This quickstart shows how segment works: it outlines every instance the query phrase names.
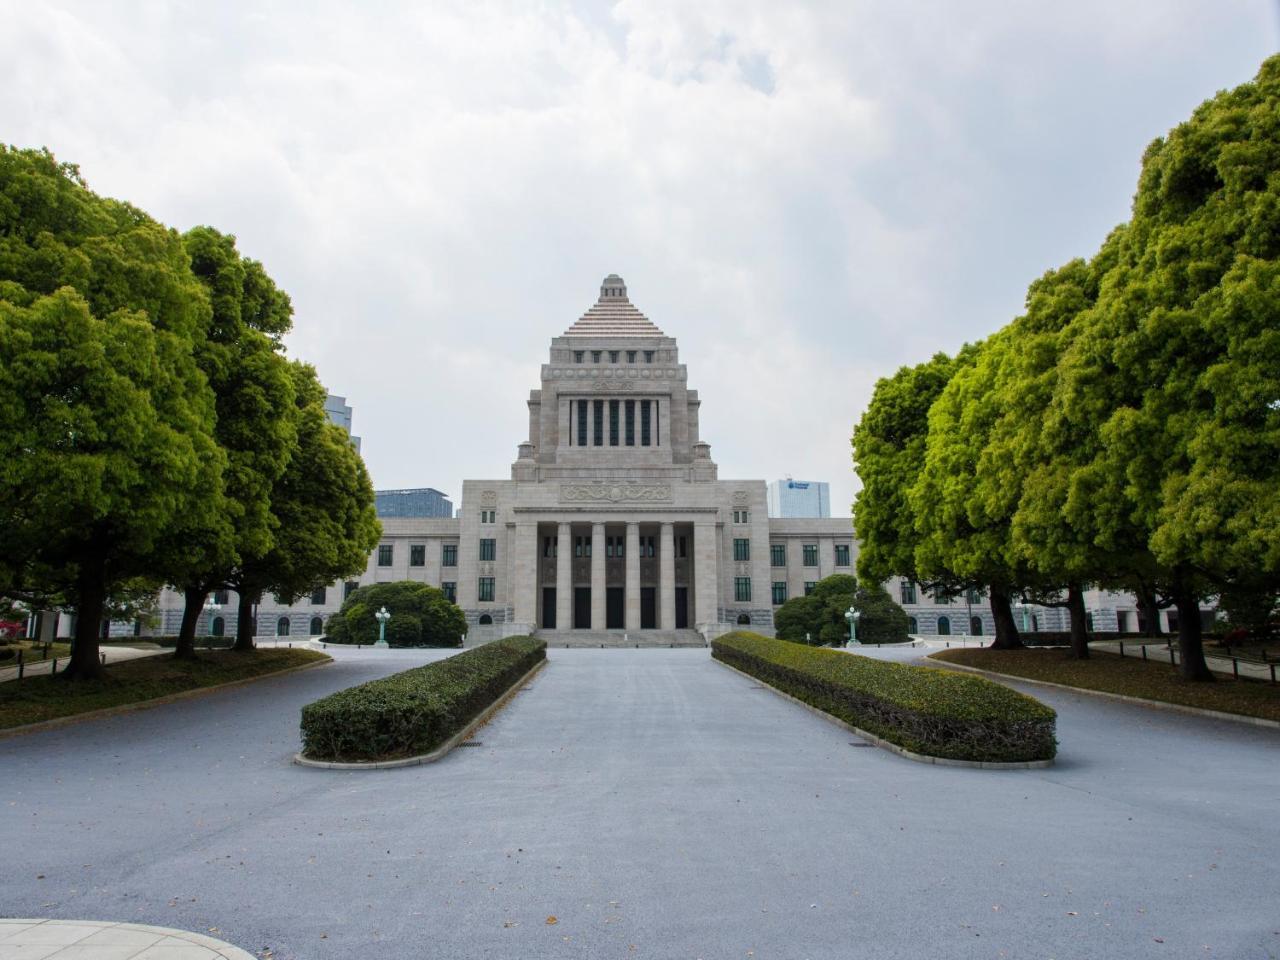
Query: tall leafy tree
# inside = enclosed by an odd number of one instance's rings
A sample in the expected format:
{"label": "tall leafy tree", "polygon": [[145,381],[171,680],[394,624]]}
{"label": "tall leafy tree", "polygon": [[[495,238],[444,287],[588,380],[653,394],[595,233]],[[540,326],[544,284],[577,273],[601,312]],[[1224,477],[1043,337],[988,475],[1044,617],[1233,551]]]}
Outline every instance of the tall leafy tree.
{"label": "tall leafy tree", "polygon": [[947,572],[934,570],[927,577],[916,565],[916,547],[919,539],[913,507],[908,495],[924,466],[930,408],[957,370],[971,363],[976,355],[975,347],[966,346],[955,359],[939,353],[923,364],[901,368],[892,376],[878,381],[869,404],[855,428],[852,439],[854,465],[861,483],[853,507],[854,528],[859,541],[858,576],[865,582],[882,582],[895,575],[919,582],[934,593],[956,593],[963,585]]}
{"label": "tall leafy tree", "polygon": [[173,576],[184,595],[185,605],[175,656],[193,656],[197,621],[209,592],[223,586],[242,559],[247,562],[267,555],[274,543],[277,521],[270,508],[271,490],[284,471],[296,438],[297,408],[294,402],[294,381],[279,340],[291,327],[292,308],[288,296],[278,289],[259,262],[241,257],[233,237],[202,225],[182,237],[195,275],[209,292],[213,312],[208,336],[197,345],[196,356],[214,392],[217,415],[215,437],[227,460],[219,508],[192,519],[197,522],[175,529],[168,542]]}
{"label": "tall leafy tree", "polygon": [[324,410],[325,392],[311,366],[295,362],[291,367],[297,415],[296,438],[285,469],[273,485],[269,502],[276,532],[270,549],[260,556],[243,556],[227,580],[239,592],[236,650],[252,650],[255,606],[266,591],[289,603],[318,586],[361,573],[382,532],[375,512],[373,488],[364,464],[345,431],[330,422]]}
{"label": "tall leafy tree", "polygon": [[1102,444],[1095,471],[1104,509],[1139,527],[1162,570],[1177,612],[1182,674],[1189,679],[1211,679],[1202,651],[1199,599],[1237,581],[1278,576],[1280,567],[1280,338],[1275,325],[1280,295],[1280,56],[1265,62],[1255,80],[1207,101],[1185,122],[1147,148],[1130,224],[1116,266],[1108,275],[1071,359],[1077,384],[1106,376],[1122,385],[1100,432]]}
{"label": "tall leafy tree", "polygon": [[915,564],[922,575],[985,585],[995,624],[994,648],[1007,649],[1021,646],[1011,608],[1011,597],[1033,580],[1013,549],[1010,526],[1012,510],[1008,496],[992,489],[979,475],[979,466],[1001,412],[998,376],[1010,350],[1017,349],[1008,330],[997,333],[979,346],[974,361],[956,371],[929,410],[924,464],[907,498],[916,529]]}
{"label": "tall leafy tree", "polygon": [[211,315],[206,294],[192,275],[180,237],[129,205],[92,194],[73,166],[58,163],[48,152],[0,148],[0,579],[0,592],[15,593],[33,587],[66,595],[78,611],[72,656],[65,673],[70,677],[99,675],[98,636],[108,595],[138,577],[162,577],[157,556],[158,539],[178,520],[207,512],[226,461],[213,439],[214,398],[193,356],[193,343],[204,335]]}

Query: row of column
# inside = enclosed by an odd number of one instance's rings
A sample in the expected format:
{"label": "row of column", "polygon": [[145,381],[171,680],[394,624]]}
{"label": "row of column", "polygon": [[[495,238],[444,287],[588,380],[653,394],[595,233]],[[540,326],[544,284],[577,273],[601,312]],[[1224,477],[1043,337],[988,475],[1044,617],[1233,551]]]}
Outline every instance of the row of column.
{"label": "row of column", "polygon": [[[658,550],[659,576],[659,630],[675,630],[674,522],[661,522]],[[641,621],[640,590],[639,522],[627,522],[624,555],[624,621],[626,630],[639,630]],[[556,629],[568,629],[572,621],[572,541],[571,524],[562,521],[558,526],[557,574],[556,583]],[[606,580],[605,523],[593,522],[592,527],[591,585],[591,622],[594,629],[602,629],[606,621]]]}
{"label": "row of column", "polygon": [[[718,621],[718,574],[715,521],[711,519],[693,519],[693,541],[691,551],[693,608],[689,621],[698,628]],[[512,590],[514,621],[537,629],[538,565],[538,525],[536,519],[517,524]],[[674,630],[675,623],[674,522],[658,521],[660,532],[658,624],[660,629]],[[640,630],[640,606],[639,521],[624,521],[626,530],[624,561],[624,623],[627,630]],[[556,629],[569,629],[572,622],[572,527],[570,523],[557,521],[559,544],[556,572]],[[593,629],[602,629],[606,619],[606,558],[604,549],[605,522],[591,522],[593,546],[591,562],[592,614]]]}

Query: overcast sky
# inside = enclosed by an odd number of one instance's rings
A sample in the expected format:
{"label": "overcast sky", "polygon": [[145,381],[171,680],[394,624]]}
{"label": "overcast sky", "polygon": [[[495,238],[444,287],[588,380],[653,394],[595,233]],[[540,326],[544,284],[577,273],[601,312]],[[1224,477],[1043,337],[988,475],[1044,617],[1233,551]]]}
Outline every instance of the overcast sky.
{"label": "overcast sky", "polygon": [[878,377],[988,334],[1020,312],[1027,283],[1047,269],[1094,250],[1111,227],[1127,217],[1143,148],[1216,91],[1249,79],[1280,38],[1275,0],[862,3],[705,2],[531,3],[83,3],[0,0],[0,138],[78,163],[93,190],[127,199],[179,230],[206,223],[232,233],[292,297],[296,312],[289,352],[314,364],[330,391],[348,397],[376,487],[436,486],[458,499],[463,478],[505,477],[528,428],[526,402],[550,343],[593,303],[605,273],[623,275],[634,303],[678,342],[702,401],[701,429],[724,478],[828,479],[837,514],[855,490],[848,439]]}

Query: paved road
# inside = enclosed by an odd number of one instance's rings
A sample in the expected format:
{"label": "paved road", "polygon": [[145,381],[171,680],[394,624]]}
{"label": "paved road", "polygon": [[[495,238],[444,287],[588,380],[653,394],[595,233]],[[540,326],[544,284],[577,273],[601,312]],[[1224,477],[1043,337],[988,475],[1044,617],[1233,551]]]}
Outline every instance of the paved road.
{"label": "paved road", "polygon": [[1061,763],[1046,771],[993,772],[930,767],[850,744],[851,735],[710,661],[706,650],[553,650],[551,664],[480,734],[481,747],[458,750],[436,765],[380,772],[340,773],[291,766],[299,706],[317,695],[421,660],[420,652],[338,651],[339,664],[149,711],[0,742],[0,782],[7,807],[0,831],[0,914],[146,922],[200,931],[278,958],[841,958],[1265,958],[1280,954],[1279,835],[1272,824],[1280,797],[1280,733],[1049,691],[1038,693],[1060,711]]}

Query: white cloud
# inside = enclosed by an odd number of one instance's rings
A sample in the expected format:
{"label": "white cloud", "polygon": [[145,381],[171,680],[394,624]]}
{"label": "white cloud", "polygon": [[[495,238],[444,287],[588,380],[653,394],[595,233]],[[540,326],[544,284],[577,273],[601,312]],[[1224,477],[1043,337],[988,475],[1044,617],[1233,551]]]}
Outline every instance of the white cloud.
{"label": "white cloud", "polygon": [[463,477],[503,476],[528,425],[525,402],[548,343],[593,301],[600,276],[615,270],[628,280],[634,301],[679,342],[723,476],[828,478],[837,507],[852,497],[848,434],[878,375],[987,334],[1018,310],[1028,280],[1073,255],[1087,254],[1126,212],[1142,147],[1215,90],[1245,80],[1274,45],[1273,11],[1261,0],[1208,5],[1082,3],[1072,5],[620,2],[616,4],[116,4],[0,1],[0,110],[7,140],[77,161],[96,190],[129,199],[179,229],[205,222],[234,233],[292,295],[298,313],[290,350],[316,364],[329,388],[350,398],[375,482],[381,486],[434,485],[457,495]]}

